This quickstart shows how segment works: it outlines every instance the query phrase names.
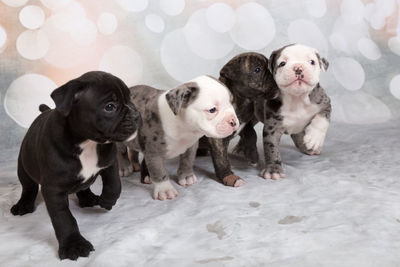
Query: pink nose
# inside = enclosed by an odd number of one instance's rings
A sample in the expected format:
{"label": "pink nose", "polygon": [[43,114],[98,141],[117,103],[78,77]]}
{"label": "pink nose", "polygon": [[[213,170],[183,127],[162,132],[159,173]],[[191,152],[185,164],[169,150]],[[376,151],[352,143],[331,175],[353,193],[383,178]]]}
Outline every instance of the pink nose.
{"label": "pink nose", "polygon": [[294,64],[293,67],[293,71],[297,74],[301,74],[303,71],[303,66],[300,64]]}
{"label": "pink nose", "polygon": [[230,115],[228,115],[225,119],[226,122],[233,128],[235,128],[237,125],[236,117],[232,114]]}

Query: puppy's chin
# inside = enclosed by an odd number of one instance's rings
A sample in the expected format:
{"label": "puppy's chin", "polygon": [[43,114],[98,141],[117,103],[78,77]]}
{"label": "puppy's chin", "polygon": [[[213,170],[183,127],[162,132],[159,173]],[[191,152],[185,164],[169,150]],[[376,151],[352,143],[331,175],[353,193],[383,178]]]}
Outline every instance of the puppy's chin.
{"label": "puppy's chin", "polygon": [[311,85],[305,82],[300,80],[296,80],[288,85],[279,85],[279,86],[284,93],[294,96],[301,96],[307,94],[308,94],[312,91],[315,86],[316,85]]}

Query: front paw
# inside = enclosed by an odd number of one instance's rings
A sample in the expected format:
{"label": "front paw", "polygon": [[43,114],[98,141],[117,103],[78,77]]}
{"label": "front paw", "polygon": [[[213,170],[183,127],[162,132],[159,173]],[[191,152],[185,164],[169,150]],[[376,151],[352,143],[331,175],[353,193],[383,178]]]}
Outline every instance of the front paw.
{"label": "front paw", "polygon": [[270,179],[277,180],[280,178],[285,178],[286,176],[283,171],[281,164],[267,164],[265,168],[261,171],[259,175],[263,178],[266,179]]}
{"label": "front paw", "polygon": [[191,175],[181,175],[178,177],[178,181],[179,185],[184,186],[190,186],[197,183],[197,177],[193,174],[189,174]]}
{"label": "front paw", "polygon": [[153,181],[154,185],[153,197],[156,201],[157,199],[162,201],[168,199],[172,199],[178,196],[178,194],[174,187],[172,185],[168,179],[167,181],[159,182],[157,183]]}
{"label": "front paw", "polygon": [[88,196],[83,198],[83,197],[78,198],[79,204],[79,206],[83,208],[86,207],[93,207],[97,205],[99,205],[99,196],[98,196],[94,194]]}
{"label": "front paw", "polygon": [[317,128],[310,126],[305,130],[305,135],[303,140],[304,144],[307,149],[307,154],[312,155],[317,155],[321,154],[321,152],[324,141],[326,135],[325,131],[323,131]]}
{"label": "front paw", "polygon": [[130,175],[134,170],[133,166],[130,163],[126,165],[124,164],[120,164],[119,169],[119,176],[122,177],[126,177]]}
{"label": "front paw", "polygon": [[109,200],[105,199],[100,196],[99,199],[99,203],[100,207],[101,207],[107,210],[111,210],[114,205],[115,205],[116,201]]}
{"label": "front paw", "polygon": [[78,257],[88,257],[89,253],[94,250],[93,245],[78,233],[74,235],[69,237],[63,244],[60,244],[59,251],[58,251],[60,259],[62,260],[64,259],[77,260]]}
{"label": "front paw", "polygon": [[28,213],[32,213],[35,209],[34,202],[30,203],[24,203],[20,201],[17,204],[13,205],[10,211],[14,216],[19,215],[21,216]]}

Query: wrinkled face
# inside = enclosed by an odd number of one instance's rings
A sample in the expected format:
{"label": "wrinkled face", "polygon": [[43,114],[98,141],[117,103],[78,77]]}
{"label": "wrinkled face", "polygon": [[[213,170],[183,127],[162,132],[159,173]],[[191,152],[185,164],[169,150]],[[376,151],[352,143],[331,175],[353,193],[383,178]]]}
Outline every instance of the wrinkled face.
{"label": "wrinkled face", "polygon": [[322,61],[317,51],[313,48],[298,44],[294,44],[286,47],[269,59],[275,61],[273,65],[273,74],[276,82],[280,89],[285,93],[296,96],[299,96],[310,93],[313,88],[319,83],[320,70],[326,70],[327,66],[326,60]]}
{"label": "wrinkled face", "polygon": [[238,95],[243,98],[257,99],[261,97],[269,99],[275,97],[277,94],[277,90],[272,76],[268,68],[268,59],[263,55],[258,53],[250,52],[248,53],[243,53],[236,56],[232,59],[221,69],[220,74],[222,79],[233,93]]}
{"label": "wrinkled face", "polygon": [[129,139],[133,139],[141,122],[141,118],[137,109],[130,101],[129,94],[129,90],[125,84],[118,78],[109,74],[101,72],[90,72],[75,80],[72,86],[77,86],[80,88],[67,88],[64,90],[75,90],[75,93],[70,95],[64,95],[64,98],[72,97],[70,110],[67,115],[68,121],[74,132],[83,137],[101,143],[107,142],[126,141]]}
{"label": "wrinkled face", "polygon": [[219,138],[223,138],[232,134],[239,126],[239,122],[231,102],[231,96],[229,90],[224,85],[214,78],[206,76],[201,76],[191,81],[195,83],[199,89],[198,93],[193,101],[184,111],[182,115],[186,121],[195,128],[196,128],[208,137]]}

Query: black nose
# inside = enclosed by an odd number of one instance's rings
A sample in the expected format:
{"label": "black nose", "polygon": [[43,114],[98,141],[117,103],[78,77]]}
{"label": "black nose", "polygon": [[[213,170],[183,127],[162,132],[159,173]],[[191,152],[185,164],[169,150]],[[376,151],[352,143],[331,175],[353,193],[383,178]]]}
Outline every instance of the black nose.
{"label": "black nose", "polygon": [[232,119],[230,123],[231,126],[234,127],[236,126],[236,123],[234,119]]}

